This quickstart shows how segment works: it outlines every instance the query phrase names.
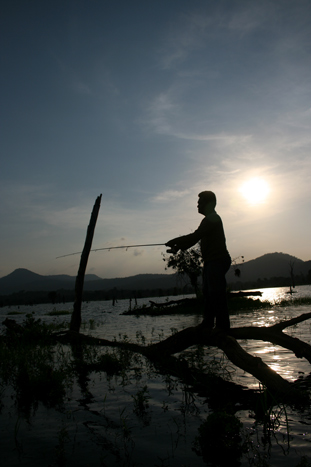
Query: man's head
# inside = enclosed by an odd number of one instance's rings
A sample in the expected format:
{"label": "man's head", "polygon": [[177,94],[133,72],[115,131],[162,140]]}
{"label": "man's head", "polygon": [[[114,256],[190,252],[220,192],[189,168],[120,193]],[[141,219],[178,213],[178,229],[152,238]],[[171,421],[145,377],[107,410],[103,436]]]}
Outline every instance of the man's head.
{"label": "man's head", "polygon": [[206,214],[214,210],[216,205],[216,198],[215,194],[211,191],[204,191],[200,193],[199,192],[198,208],[198,212],[205,215]]}

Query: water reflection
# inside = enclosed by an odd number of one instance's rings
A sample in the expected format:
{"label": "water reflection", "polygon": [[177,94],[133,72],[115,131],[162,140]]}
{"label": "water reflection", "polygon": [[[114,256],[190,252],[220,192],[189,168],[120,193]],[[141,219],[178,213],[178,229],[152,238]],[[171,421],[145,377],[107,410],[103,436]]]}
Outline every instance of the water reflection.
{"label": "water reflection", "polygon": [[297,379],[297,375],[295,369],[294,360],[295,362],[295,356],[288,362],[287,353],[282,347],[276,346],[272,344],[265,344],[264,342],[264,346],[254,351],[255,355],[256,354],[273,370],[279,374],[284,378],[288,380],[293,381]]}
{"label": "water reflection", "polygon": [[273,304],[277,304],[283,300],[293,300],[306,297],[311,297],[311,285],[304,285],[302,286],[298,286],[293,289],[293,294],[289,293],[289,287],[283,287],[269,288],[255,289],[263,293],[260,298],[261,301],[268,301]]}
{"label": "water reflection", "polygon": [[276,323],[279,319],[276,315],[275,310],[262,310],[259,315],[255,317],[258,319],[253,319],[252,324],[254,326],[271,326]]}
{"label": "water reflection", "polygon": [[272,343],[271,346],[266,346],[256,352],[257,353],[262,354],[266,354],[271,352],[275,352],[277,348],[275,345],[274,347]]}

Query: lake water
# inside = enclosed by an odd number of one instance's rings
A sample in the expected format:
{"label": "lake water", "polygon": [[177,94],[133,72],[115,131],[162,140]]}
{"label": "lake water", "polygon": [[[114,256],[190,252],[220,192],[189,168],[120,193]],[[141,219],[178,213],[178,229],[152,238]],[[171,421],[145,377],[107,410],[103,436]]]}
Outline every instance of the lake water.
{"label": "lake water", "polygon": [[[188,392],[182,383],[175,378],[158,374],[143,358],[138,355],[127,375],[109,377],[104,373],[91,373],[87,382],[87,397],[82,393],[78,381],[74,383],[61,410],[50,409],[39,403],[37,409],[28,419],[18,414],[9,388],[2,388],[1,399],[3,404],[0,416],[1,437],[0,442],[1,456],[5,466],[68,466],[146,466],[199,467],[207,465],[193,450],[193,444],[200,426],[212,411],[205,398]],[[296,467],[303,456],[311,456],[311,410],[298,411],[278,404],[273,410],[269,427],[256,423],[252,412],[237,409],[236,414],[243,424],[243,437],[249,440],[249,451],[241,460],[241,466],[262,465]],[[120,314],[129,308],[130,300],[120,300],[114,305],[109,301],[83,303],[81,332],[111,340],[125,339],[149,343],[161,340],[176,331],[199,324],[201,317],[196,315],[140,316],[127,316]],[[286,306],[276,305],[284,298],[291,300],[311,296],[311,286],[303,286],[294,288],[296,294],[288,295],[288,288],[260,289],[263,293],[261,300],[268,300],[275,304],[269,308],[240,313],[231,317],[231,327],[256,325],[265,326],[309,312],[311,307],[290,303]],[[259,356],[283,377],[291,381],[310,374],[310,365],[305,359],[297,359],[291,352],[266,342],[248,340],[239,343],[251,354]],[[0,308],[0,324],[7,317],[22,323],[27,312],[46,322],[70,321],[70,315],[60,316],[46,316],[53,310],[72,310],[73,304],[66,304],[8,307]],[[206,347],[204,359],[214,364],[222,372],[231,375],[232,381],[245,387],[259,389],[259,383],[255,378],[233,367],[219,350]],[[310,344],[311,319],[284,331]],[[136,409],[139,396],[143,398],[145,405],[144,413],[138,413]],[[137,305],[148,304],[149,299],[137,299]],[[151,299],[162,303],[166,298]]]}

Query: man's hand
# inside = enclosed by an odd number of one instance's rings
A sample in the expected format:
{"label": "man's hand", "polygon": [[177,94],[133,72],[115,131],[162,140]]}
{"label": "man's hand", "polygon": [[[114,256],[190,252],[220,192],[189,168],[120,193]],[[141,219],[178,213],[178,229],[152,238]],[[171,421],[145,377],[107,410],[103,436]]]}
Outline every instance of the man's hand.
{"label": "man's hand", "polygon": [[180,246],[178,246],[178,239],[173,239],[171,240],[164,245],[168,246],[170,249],[166,252],[169,253],[176,254],[180,248]]}
{"label": "man's hand", "polygon": [[172,247],[169,249],[165,251],[168,253],[176,254],[179,250],[180,249],[176,247]]}

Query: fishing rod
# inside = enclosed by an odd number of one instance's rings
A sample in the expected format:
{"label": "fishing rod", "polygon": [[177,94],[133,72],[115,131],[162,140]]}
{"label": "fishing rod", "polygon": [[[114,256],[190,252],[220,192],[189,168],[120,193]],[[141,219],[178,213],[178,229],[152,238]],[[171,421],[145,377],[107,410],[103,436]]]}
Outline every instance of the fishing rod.
{"label": "fishing rod", "polygon": [[[143,247],[160,246],[164,246],[167,244],[163,243],[155,243],[153,244],[148,244],[132,245],[128,245],[116,246],[101,248],[92,249],[89,251],[94,251],[94,252],[106,250],[117,249],[126,249],[136,247]],[[56,257],[56,259],[62,258],[74,255],[80,254],[83,252],[77,252],[69,254],[68,254]]]}

